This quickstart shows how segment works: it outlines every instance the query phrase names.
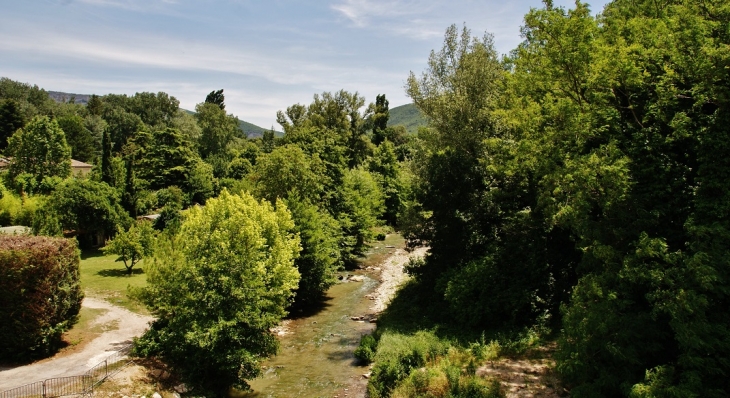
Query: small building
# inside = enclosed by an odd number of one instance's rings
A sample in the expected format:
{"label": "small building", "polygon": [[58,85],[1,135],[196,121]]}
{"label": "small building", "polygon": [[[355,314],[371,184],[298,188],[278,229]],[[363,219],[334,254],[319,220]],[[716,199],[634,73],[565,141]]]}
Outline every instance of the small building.
{"label": "small building", "polygon": [[77,176],[86,177],[91,171],[94,166],[83,162],[72,159],[71,160],[72,175]]}
{"label": "small building", "polygon": [[[73,176],[77,176],[86,177],[92,171],[93,165],[82,162],[77,160],[71,159],[71,167]],[[12,160],[11,158],[6,158],[0,157],[0,170],[5,170],[9,167]]]}

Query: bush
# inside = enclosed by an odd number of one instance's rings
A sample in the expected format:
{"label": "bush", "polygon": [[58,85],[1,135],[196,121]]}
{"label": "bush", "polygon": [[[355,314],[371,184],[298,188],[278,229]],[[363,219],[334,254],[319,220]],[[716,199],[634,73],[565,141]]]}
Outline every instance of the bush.
{"label": "bush", "polygon": [[373,368],[368,388],[369,393],[371,397],[387,397],[400,382],[408,377],[412,370],[425,366],[428,361],[446,353],[448,345],[437,338],[432,332],[418,332],[414,335],[408,336],[397,334],[386,334],[381,337],[375,359],[376,364]]}
{"label": "bush", "polygon": [[75,241],[58,238],[0,235],[0,320],[0,357],[11,359],[29,359],[48,355],[58,348],[61,334],[74,323],[79,312],[83,296],[79,280],[79,253],[76,247]]}
{"label": "bush", "polygon": [[0,201],[0,226],[7,226],[14,225],[22,209],[22,201],[19,197],[14,195],[9,191],[5,190]]}
{"label": "bush", "polygon": [[367,334],[362,337],[358,347],[354,352],[354,356],[359,360],[365,363],[371,363],[374,359],[377,347],[377,342],[373,335]]}

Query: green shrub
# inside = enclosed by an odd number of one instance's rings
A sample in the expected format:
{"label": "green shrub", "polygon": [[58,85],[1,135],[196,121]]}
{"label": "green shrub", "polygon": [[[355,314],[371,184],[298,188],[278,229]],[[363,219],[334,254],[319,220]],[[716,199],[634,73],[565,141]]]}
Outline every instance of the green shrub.
{"label": "green shrub", "polygon": [[358,347],[354,352],[354,356],[361,361],[365,363],[371,363],[374,359],[377,347],[377,341],[371,334],[367,334],[362,337]]}
{"label": "green shrub", "polygon": [[22,202],[20,198],[14,195],[9,191],[5,190],[0,201],[0,225],[5,226],[15,225],[15,222],[22,209]]}
{"label": "green shrub", "polygon": [[29,359],[47,355],[57,348],[60,341],[61,334],[74,323],[79,312],[83,296],[79,280],[79,254],[75,241],[59,238],[0,235],[0,320],[0,357],[10,359]]}
{"label": "green shrub", "polygon": [[371,398],[388,397],[398,383],[410,375],[411,371],[424,366],[428,361],[446,353],[448,349],[448,344],[441,341],[433,333],[422,331],[410,336],[386,333],[381,337],[375,357],[376,364],[373,368],[368,388]]}

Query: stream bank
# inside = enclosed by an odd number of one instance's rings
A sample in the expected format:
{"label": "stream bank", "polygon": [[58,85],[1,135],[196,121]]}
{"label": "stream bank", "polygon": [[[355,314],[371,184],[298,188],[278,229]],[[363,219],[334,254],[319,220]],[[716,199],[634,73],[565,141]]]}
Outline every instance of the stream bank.
{"label": "stream bank", "polygon": [[365,374],[369,373],[369,366],[359,364],[353,353],[363,335],[373,332],[378,312],[383,310],[401,282],[406,278],[403,268],[411,256],[422,256],[427,249],[419,249],[411,254],[402,249],[387,248],[387,256],[382,256],[382,260],[363,269],[341,273],[342,280],[328,291],[326,299],[318,309],[307,314],[294,314],[276,330],[282,347],[277,355],[264,363],[264,376],[249,382],[253,391],[233,395],[243,398],[284,397],[364,397],[367,383]]}

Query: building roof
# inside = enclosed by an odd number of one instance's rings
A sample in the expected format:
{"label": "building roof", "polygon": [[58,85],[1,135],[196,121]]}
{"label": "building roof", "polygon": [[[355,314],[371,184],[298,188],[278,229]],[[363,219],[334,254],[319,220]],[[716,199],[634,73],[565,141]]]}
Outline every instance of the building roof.
{"label": "building roof", "polygon": [[[93,165],[82,162],[77,160],[71,159],[71,167],[74,168],[93,168]],[[0,168],[8,167],[11,162],[11,158],[8,158],[0,157]]]}
{"label": "building roof", "polygon": [[71,160],[71,167],[74,168],[93,168],[93,165],[88,164],[83,162],[72,159]]}

